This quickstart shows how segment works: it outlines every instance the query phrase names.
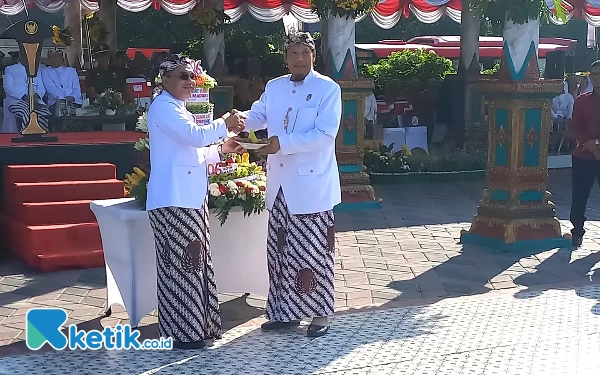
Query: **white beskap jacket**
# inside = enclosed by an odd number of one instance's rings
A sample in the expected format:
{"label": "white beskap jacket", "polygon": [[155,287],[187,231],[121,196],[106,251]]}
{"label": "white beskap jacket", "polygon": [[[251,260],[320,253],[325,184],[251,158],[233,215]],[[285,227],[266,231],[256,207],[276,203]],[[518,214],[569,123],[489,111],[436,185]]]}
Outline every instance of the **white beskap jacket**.
{"label": "white beskap jacket", "polygon": [[148,185],[147,210],[165,207],[175,207],[200,209],[204,203],[208,188],[208,180],[207,163],[213,163],[218,161],[218,151],[216,146],[209,146],[227,137],[227,130],[224,119],[217,119],[206,125],[200,126],[196,124],[192,115],[186,108],[184,102],[177,99],[164,91],[151,104],[147,118],[150,149],[150,163],[151,171]]}
{"label": "white beskap jacket", "polygon": [[338,166],[335,153],[335,141],[341,120],[342,108],[341,89],[335,81],[312,70],[301,84],[290,81],[290,75],[280,77],[268,82],[262,97],[247,111],[246,130],[257,130],[268,128],[269,136],[278,136],[281,148],[279,152],[268,156],[267,171],[267,208],[272,209],[278,190],[282,188],[289,211],[293,214],[305,214],[328,211],[341,202],[341,192]]}
{"label": "white beskap jacket", "polygon": [[76,69],[71,67],[61,66],[55,69],[49,66],[40,71],[43,82],[48,94],[48,105],[51,106],[55,104],[59,99],[63,99],[69,96],[73,96],[76,104],[82,104],[82,96],[79,79]]}

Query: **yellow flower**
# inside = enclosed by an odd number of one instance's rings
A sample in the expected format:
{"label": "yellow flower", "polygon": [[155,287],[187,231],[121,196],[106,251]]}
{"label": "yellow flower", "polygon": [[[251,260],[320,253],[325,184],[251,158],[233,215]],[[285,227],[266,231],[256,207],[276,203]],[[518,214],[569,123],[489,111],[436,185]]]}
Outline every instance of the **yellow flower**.
{"label": "yellow flower", "polygon": [[249,153],[243,153],[242,156],[242,163],[249,163],[249,155],[250,157]]}
{"label": "yellow flower", "polygon": [[139,178],[142,178],[146,176],[146,175],[140,168],[136,167],[133,168],[133,169],[135,173],[135,174],[139,176]]}

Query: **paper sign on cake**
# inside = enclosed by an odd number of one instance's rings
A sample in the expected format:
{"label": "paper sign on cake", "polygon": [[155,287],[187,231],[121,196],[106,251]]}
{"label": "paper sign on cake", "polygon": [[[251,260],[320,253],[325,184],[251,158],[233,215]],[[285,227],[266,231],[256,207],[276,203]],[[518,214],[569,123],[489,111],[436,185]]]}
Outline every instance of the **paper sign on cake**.
{"label": "paper sign on cake", "polygon": [[[198,104],[201,103],[209,103],[210,93],[208,88],[199,86],[199,78],[203,79],[207,78],[212,80],[212,78],[207,76],[206,75],[201,65],[201,61],[197,60],[192,62],[192,67],[193,71],[196,76],[196,87],[187,101],[189,110],[192,114],[197,125],[208,125],[213,119],[213,114],[212,110],[206,110],[206,108],[202,110],[198,110],[198,108],[192,109],[192,107],[203,107]],[[199,112],[208,112],[206,113],[197,113]]]}
{"label": "paper sign on cake", "polygon": [[209,100],[209,90],[201,88],[196,88],[192,93],[190,98],[187,102],[208,102]]}
{"label": "paper sign on cake", "polygon": [[208,124],[212,121],[213,117],[213,113],[211,111],[210,113],[198,114],[193,114],[193,116],[197,125],[204,125]]}
{"label": "paper sign on cake", "polygon": [[238,166],[237,162],[229,165],[224,163],[218,163],[216,164],[208,164],[207,168],[208,170],[209,175],[214,175],[229,174],[233,173],[237,170]]}

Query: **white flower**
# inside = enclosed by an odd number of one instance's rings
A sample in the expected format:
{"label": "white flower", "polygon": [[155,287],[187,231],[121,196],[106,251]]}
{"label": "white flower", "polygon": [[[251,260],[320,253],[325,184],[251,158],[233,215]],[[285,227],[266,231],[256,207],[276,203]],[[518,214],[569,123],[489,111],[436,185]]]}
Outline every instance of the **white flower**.
{"label": "white flower", "polygon": [[141,138],[139,141],[134,144],[134,148],[138,151],[142,151],[145,149],[150,149],[149,142],[148,138]]}
{"label": "white flower", "polygon": [[219,189],[218,190],[218,186],[217,189],[210,189],[209,192],[211,196],[217,197],[221,195],[221,193]]}
{"label": "white flower", "polygon": [[147,118],[147,112],[144,112],[143,114],[139,116],[137,121],[136,128],[136,129],[146,133],[148,133]]}
{"label": "white flower", "polygon": [[219,187],[217,183],[210,183],[208,188],[212,191],[213,190],[219,190]]}
{"label": "white flower", "polygon": [[237,186],[235,182],[231,180],[228,180],[226,186],[227,186],[227,190],[234,191],[236,191],[238,187]]}

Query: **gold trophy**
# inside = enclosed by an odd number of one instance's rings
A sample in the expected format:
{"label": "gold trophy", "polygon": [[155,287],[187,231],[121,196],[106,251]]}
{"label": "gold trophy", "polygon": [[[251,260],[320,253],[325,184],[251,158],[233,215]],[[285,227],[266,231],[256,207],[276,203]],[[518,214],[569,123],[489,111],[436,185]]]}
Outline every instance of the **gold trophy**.
{"label": "gold trophy", "polygon": [[44,136],[47,132],[39,126],[37,114],[35,108],[36,101],[35,96],[34,79],[37,75],[39,66],[39,61],[44,40],[52,37],[53,33],[51,27],[34,20],[29,19],[16,22],[11,25],[0,35],[0,39],[15,39],[18,43],[20,52],[19,59],[26,69],[28,80],[29,118],[29,122],[21,132],[22,136],[12,138],[12,143],[39,142],[54,142],[58,141],[58,137]]}

